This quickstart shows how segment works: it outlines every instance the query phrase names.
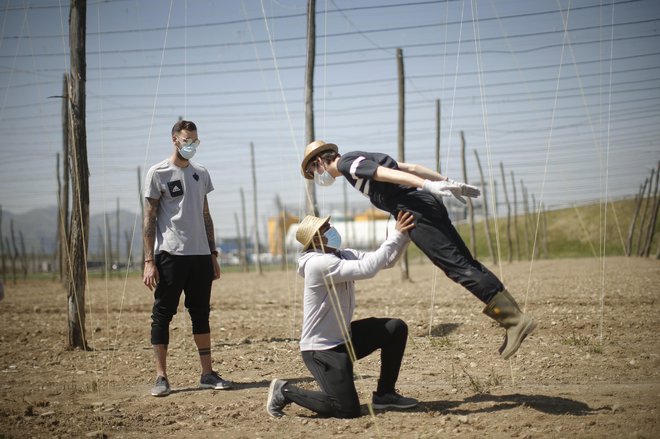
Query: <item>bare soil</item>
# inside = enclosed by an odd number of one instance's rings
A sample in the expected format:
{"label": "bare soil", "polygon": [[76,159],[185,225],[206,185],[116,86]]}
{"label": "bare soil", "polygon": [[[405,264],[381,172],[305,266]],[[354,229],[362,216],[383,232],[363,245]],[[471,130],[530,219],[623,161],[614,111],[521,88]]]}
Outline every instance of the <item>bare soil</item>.
{"label": "bare soil", "polygon": [[149,336],[152,295],[135,275],[128,278],[91,279],[87,296],[87,338],[92,351],[66,350],[66,293],[57,282],[29,281],[5,285],[5,297],[0,303],[0,438],[60,437],[151,438],[161,437],[294,438],[323,437],[418,438],[441,437],[482,438],[660,438],[660,346],[659,325],[660,261],[634,258],[608,258],[506,263],[493,267],[522,305],[539,320],[539,327],[510,362],[502,360],[497,353],[504,332],[483,315],[481,303],[426,262],[411,263],[412,282],[401,282],[399,268],[383,271],[374,279],[358,283],[356,318],[387,315],[403,318],[409,324],[410,336],[398,386],[401,393],[421,400],[414,410],[369,412],[366,402],[374,389],[378,371],[378,354],[357,363],[357,384],[362,403],[362,418],[347,420],[322,418],[298,406],[289,406],[283,419],[270,419],[264,409],[269,380],[277,376],[309,388],[316,386],[301,360],[297,344],[301,319],[302,281],[290,270],[258,274],[227,273],[214,284],[211,321],[215,369],[235,384],[233,391],[198,390],[199,366],[188,316],[182,308],[173,321],[168,369],[174,393],[161,399],[148,395],[155,378]]}

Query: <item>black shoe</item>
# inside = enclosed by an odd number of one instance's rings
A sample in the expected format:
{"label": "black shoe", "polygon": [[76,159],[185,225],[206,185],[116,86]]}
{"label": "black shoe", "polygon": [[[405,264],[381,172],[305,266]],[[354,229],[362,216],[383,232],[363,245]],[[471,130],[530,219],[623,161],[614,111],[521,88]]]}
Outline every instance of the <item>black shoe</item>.
{"label": "black shoe", "polygon": [[381,409],[392,408],[405,409],[414,407],[419,404],[417,399],[405,397],[395,392],[391,392],[380,396],[373,392],[372,404],[374,409]]}

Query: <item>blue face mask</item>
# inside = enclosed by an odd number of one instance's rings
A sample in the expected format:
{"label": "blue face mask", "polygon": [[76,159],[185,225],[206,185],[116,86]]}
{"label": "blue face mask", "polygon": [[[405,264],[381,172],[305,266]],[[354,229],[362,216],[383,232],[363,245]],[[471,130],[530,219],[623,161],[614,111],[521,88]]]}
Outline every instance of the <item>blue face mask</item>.
{"label": "blue face mask", "polygon": [[189,160],[195,155],[196,151],[196,146],[198,145],[192,144],[187,144],[178,149],[179,153],[184,159]]}
{"label": "blue face mask", "polygon": [[341,245],[341,236],[335,228],[331,226],[324,234],[327,239],[327,246],[335,249],[339,249]]}

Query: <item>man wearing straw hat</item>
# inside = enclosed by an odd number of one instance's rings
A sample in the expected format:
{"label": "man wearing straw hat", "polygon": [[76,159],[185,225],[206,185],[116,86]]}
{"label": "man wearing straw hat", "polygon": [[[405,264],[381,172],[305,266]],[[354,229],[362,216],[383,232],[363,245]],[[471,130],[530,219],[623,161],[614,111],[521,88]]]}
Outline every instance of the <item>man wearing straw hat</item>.
{"label": "man wearing straw hat", "polygon": [[395,388],[407,340],[408,328],[403,320],[391,318],[367,318],[351,322],[355,304],[354,281],[373,277],[381,269],[393,266],[409,240],[406,232],[414,227],[412,215],[402,212],[398,216],[394,231],[376,251],[366,253],[351,249],[339,249],[341,238],[329,222],[330,217],[320,218],[313,216],[306,216],[297,229],[296,238],[304,247],[298,262],[298,272],[304,279],[304,314],[300,346],[304,362],[318,383],[322,391],[311,391],[299,388],[283,380],[273,379],[270,385],[266,408],[270,416],[279,417],[284,415],[283,410],[289,403],[295,403],[322,415],[340,418],[352,418],[360,416],[360,405],[353,377],[353,362],[381,348],[381,368],[376,391],[372,399],[374,409],[397,408],[403,409],[414,407],[419,401],[399,395]]}
{"label": "man wearing straw hat", "polygon": [[301,167],[301,172],[306,179],[312,179],[320,186],[330,186],[337,177],[344,177],[355,188],[370,199],[373,205],[396,216],[400,212],[410,212],[415,218],[415,227],[410,233],[410,238],[430,260],[452,280],[462,285],[486,305],[483,312],[506,329],[504,341],[499,350],[503,358],[507,359],[514,355],[523,341],[536,328],[536,322],[521,310],[513,297],[496,276],[473,257],[451,222],[441,197],[453,197],[465,204],[465,197],[479,197],[480,191],[477,187],[454,181],[418,164],[398,163],[387,154],[356,151],[340,154],[337,145],[318,140],[307,145]]}

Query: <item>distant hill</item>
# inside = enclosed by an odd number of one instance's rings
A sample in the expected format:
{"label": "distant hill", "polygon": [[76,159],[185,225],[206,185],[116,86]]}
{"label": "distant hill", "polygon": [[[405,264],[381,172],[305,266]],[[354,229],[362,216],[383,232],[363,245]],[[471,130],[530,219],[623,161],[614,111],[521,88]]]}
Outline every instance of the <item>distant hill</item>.
{"label": "distant hill", "polygon": [[[14,214],[3,209],[2,214],[2,226],[1,231],[4,242],[8,239],[11,244],[11,235],[10,224],[13,219],[14,233],[16,244],[20,250],[20,233],[22,232],[26,250],[28,252],[52,254],[55,248],[58,209],[54,206],[49,206],[32,210],[22,214]],[[90,259],[103,253],[104,230],[108,229],[108,240],[111,244],[113,255],[116,254],[116,211],[108,212],[107,225],[103,214],[90,215],[90,240],[88,248]],[[136,214],[120,209],[119,214],[120,238],[119,242],[120,260],[127,257],[127,243],[126,234],[132,237],[134,224],[136,220]],[[132,239],[133,245],[133,252],[141,252],[142,245],[141,240],[141,222],[138,217],[135,234]]]}

